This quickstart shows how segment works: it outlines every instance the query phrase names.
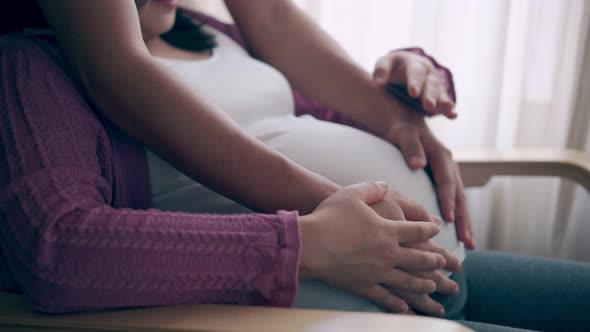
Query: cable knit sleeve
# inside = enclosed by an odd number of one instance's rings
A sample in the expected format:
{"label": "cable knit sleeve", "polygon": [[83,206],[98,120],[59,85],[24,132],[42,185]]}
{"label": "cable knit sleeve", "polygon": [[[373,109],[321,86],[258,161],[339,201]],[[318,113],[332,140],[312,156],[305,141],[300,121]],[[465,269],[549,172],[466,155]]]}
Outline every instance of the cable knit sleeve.
{"label": "cable knit sleeve", "polygon": [[145,210],[118,209],[112,208],[112,157],[106,133],[70,79],[49,55],[29,43],[11,47],[0,43],[0,240],[9,270],[35,309],[47,312],[63,312],[133,306],[145,306],[187,303],[226,303],[289,306],[293,301],[297,287],[297,270],[300,248],[297,213],[281,211],[274,215],[253,214],[243,215],[203,215]]}

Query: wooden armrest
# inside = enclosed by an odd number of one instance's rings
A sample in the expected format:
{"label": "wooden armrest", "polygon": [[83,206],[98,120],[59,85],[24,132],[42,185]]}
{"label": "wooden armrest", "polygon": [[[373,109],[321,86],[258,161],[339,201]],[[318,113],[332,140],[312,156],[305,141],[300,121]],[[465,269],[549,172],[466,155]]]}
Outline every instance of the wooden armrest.
{"label": "wooden armrest", "polygon": [[208,305],[184,305],[164,307],[108,311],[93,313],[58,315],[45,315],[32,312],[21,295],[3,292],[0,291],[0,330],[15,331],[37,331],[42,330],[65,331],[150,331],[173,332],[188,331],[211,332],[249,332],[282,331],[286,332],[315,331],[357,332],[364,331],[380,332],[389,331],[429,331],[466,332],[471,330],[452,321],[425,317],[376,313],[344,312],[335,311],[292,309],[264,307]]}
{"label": "wooden armrest", "polygon": [[465,186],[484,186],[492,176],[556,176],[570,179],[581,185],[590,193],[590,156],[576,150],[527,150],[501,151],[456,151],[454,154],[459,166]]}

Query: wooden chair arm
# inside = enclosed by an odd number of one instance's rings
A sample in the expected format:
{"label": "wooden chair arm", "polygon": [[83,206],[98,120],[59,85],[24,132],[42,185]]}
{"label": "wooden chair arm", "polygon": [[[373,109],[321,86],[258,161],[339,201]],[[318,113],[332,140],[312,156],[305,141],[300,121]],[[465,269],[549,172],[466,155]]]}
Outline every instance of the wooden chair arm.
{"label": "wooden chair arm", "polygon": [[576,150],[540,150],[527,149],[523,150],[503,151],[456,151],[454,155],[459,165],[465,186],[484,186],[492,176],[555,176],[569,179],[581,185],[590,193],[590,156]]}
{"label": "wooden chair arm", "polygon": [[286,332],[321,331],[355,332],[366,331],[378,332],[393,331],[425,331],[466,332],[471,330],[452,321],[425,317],[376,313],[344,312],[335,311],[292,309],[264,307],[208,305],[188,305],[109,311],[93,313],[58,315],[45,315],[32,312],[21,295],[4,292],[0,292],[0,331],[37,331],[41,330],[64,331],[148,331],[171,332],[271,332],[282,331]]}

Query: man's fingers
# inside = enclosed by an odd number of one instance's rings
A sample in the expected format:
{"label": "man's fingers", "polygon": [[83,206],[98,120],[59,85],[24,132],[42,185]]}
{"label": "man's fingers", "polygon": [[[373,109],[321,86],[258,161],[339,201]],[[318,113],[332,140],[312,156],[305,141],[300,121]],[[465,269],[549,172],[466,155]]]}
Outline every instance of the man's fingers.
{"label": "man's fingers", "polygon": [[423,242],[427,241],[438,234],[440,227],[436,223],[430,222],[419,222],[399,221],[395,221],[385,220],[388,224],[389,230],[397,235],[399,243],[410,243]]}
{"label": "man's fingers", "polygon": [[375,285],[367,291],[358,293],[362,296],[364,296],[375,303],[384,307],[395,313],[399,313],[406,312],[409,308],[407,303],[399,297],[395,295],[390,292],[384,287],[380,285]]}
{"label": "man's fingers", "polygon": [[473,233],[472,226],[469,213],[468,211],[466,198],[461,177],[457,167],[456,173],[458,185],[457,189],[456,202],[456,221],[457,233],[459,240],[465,243],[466,247],[471,250],[475,249],[475,241],[473,237]]}
{"label": "man's fingers", "polygon": [[441,201],[441,208],[445,217],[448,222],[453,222],[456,220],[455,215],[455,209],[456,203],[455,199],[456,191],[456,184],[452,182],[441,181],[440,183],[437,183],[439,196],[439,200]]}
{"label": "man's fingers", "polygon": [[448,150],[441,150],[441,152],[431,156],[429,160],[436,184],[440,205],[444,218],[449,222],[459,221],[457,228],[457,233],[458,237],[469,249],[473,249],[475,246],[473,239],[471,221],[467,209],[467,204],[462,181],[457,164],[453,160],[452,156]]}
{"label": "man's fingers", "polygon": [[444,86],[441,86],[441,92],[438,99],[437,104],[438,112],[444,114],[447,118],[451,119],[455,119],[458,115],[457,113],[453,111],[455,104],[450,98],[448,95]]}
{"label": "man's fingers", "polygon": [[447,87],[445,83],[446,79],[440,75],[440,74],[436,69],[432,69],[429,73],[426,86],[427,86],[426,92],[422,94],[422,100],[423,108],[433,114],[444,114],[448,119],[453,119],[457,117],[457,113],[453,111],[455,104],[449,96],[448,94]]}
{"label": "man's fingers", "polygon": [[419,134],[415,132],[409,131],[400,131],[399,138],[397,141],[401,151],[405,158],[406,162],[411,169],[418,169],[422,168],[426,166],[426,155]]}
{"label": "man's fingers", "polygon": [[408,78],[403,70],[405,60],[403,55],[398,52],[393,52],[381,57],[377,62],[373,74],[373,81],[376,86],[382,87],[390,83],[402,85],[406,86],[408,82]]}
{"label": "man's fingers", "polygon": [[424,89],[427,83],[426,81],[428,72],[428,68],[423,63],[419,62],[410,62],[406,67],[405,73],[406,77],[406,83],[408,88],[408,92],[411,97],[416,98],[423,94]]}
{"label": "man's fingers", "polygon": [[447,250],[432,241],[427,241],[427,242],[404,244],[403,246],[407,248],[412,248],[437,253],[443,256],[447,264],[442,269],[453,272],[457,272],[461,271],[462,267],[460,260],[454,256]]}
{"label": "man's fingers", "polygon": [[456,167],[457,167],[450,153],[445,150],[430,157],[430,164],[436,185],[440,204],[444,219],[449,222],[454,222],[455,218],[456,194],[457,188]]}
{"label": "man's fingers", "polygon": [[397,268],[391,268],[383,278],[384,279],[380,282],[389,288],[396,291],[401,291],[416,294],[430,294],[436,291],[436,283],[432,280],[421,278]]}
{"label": "man's fingers", "polygon": [[[391,54],[389,54],[381,58],[377,62],[373,74],[373,82],[378,86],[383,86],[390,82],[390,78],[392,75],[394,64],[394,59],[395,57]],[[399,81],[394,83],[400,83]]]}
{"label": "man's fingers", "polygon": [[373,84],[377,87],[381,88],[390,83],[402,85],[406,86],[409,96],[414,98],[421,99],[422,109],[431,115],[442,114],[453,120],[457,115],[453,110],[455,105],[448,95],[444,82],[446,79],[435,69],[431,63],[420,56],[410,52],[400,51],[396,51],[388,54],[380,58],[376,63],[373,73]]}
{"label": "man's fingers", "polygon": [[441,93],[440,86],[439,78],[435,75],[431,74],[427,76],[426,81],[423,92],[421,96],[422,105],[423,109],[432,114],[436,114],[437,102]]}
{"label": "man's fingers", "polygon": [[430,271],[442,268],[446,265],[446,261],[444,257],[440,254],[422,250],[410,248],[405,248],[401,247],[399,252],[400,254],[395,266],[405,270],[422,271]]}

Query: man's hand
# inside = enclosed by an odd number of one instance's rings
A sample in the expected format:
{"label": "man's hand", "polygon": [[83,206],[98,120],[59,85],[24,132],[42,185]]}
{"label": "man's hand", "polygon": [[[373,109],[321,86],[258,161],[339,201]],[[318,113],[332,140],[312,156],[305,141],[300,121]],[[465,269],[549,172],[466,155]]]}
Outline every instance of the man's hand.
{"label": "man's hand", "polygon": [[[467,209],[463,185],[457,165],[453,159],[450,151],[438,141],[426,125],[423,115],[406,104],[396,100],[395,114],[390,126],[385,132],[379,131],[379,135],[400,148],[408,165],[412,169],[419,169],[428,166],[437,191],[439,203],[444,219],[450,222],[457,221],[457,236],[468,248],[473,249],[475,245],[473,239],[471,223]],[[454,104],[447,92],[445,78],[426,57],[407,51],[393,51],[379,59],[375,67],[373,75],[373,84],[380,89],[389,84],[394,84],[406,86],[410,96],[420,100],[422,108],[430,115],[443,114],[449,118],[454,118],[458,115],[453,110]]]}
{"label": "man's hand", "polygon": [[458,166],[453,160],[451,152],[432,134],[421,115],[402,103],[398,103],[397,117],[392,123],[389,130],[382,137],[400,148],[409,167],[413,169],[420,169],[429,166],[436,189],[440,207],[445,220],[449,222],[457,222],[457,235],[460,241],[464,242],[467,248],[474,249],[475,245],[473,238],[471,223],[467,208],[464,189]]}
{"label": "man's hand", "polygon": [[397,85],[406,87],[409,96],[420,100],[422,108],[427,115],[435,115],[442,114],[451,119],[457,118],[457,113],[453,111],[455,104],[448,94],[446,88],[445,79],[428,59],[418,54],[407,51],[393,51],[384,56],[377,61],[373,74],[373,82],[377,87],[382,88],[389,84]]}

